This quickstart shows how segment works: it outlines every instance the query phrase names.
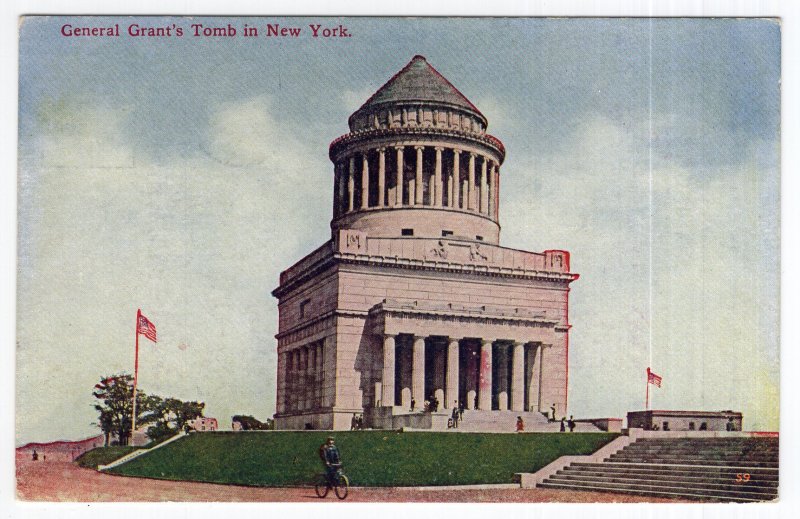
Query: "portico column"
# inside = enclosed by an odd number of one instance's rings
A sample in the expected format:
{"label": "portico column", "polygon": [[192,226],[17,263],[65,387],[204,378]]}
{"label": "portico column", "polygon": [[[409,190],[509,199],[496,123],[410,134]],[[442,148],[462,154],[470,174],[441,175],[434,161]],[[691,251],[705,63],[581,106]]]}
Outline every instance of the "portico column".
{"label": "portico column", "polygon": [[383,343],[383,364],[382,383],[381,406],[393,406],[395,402],[395,335],[385,335]]}
{"label": "portico column", "polygon": [[369,177],[368,154],[367,152],[364,152],[362,156],[362,170],[361,203],[361,208],[365,209],[369,207]]}
{"label": "portico column", "polygon": [[416,152],[416,165],[415,188],[415,205],[423,205],[423,146],[415,146]]}
{"label": "portico column", "polygon": [[445,408],[450,408],[454,405],[454,401],[458,399],[459,379],[459,340],[454,338],[450,338],[448,344],[446,378],[446,393],[444,405]]}
{"label": "portico column", "polygon": [[514,342],[512,348],[512,369],[511,392],[511,409],[514,411],[524,411],[524,344],[520,342]]}
{"label": "portico column", "polygon": [[475,153],[470,153],[468,172],[467,202],[467,210],[476,210],[475,178],[475,160],[476,156]]}
{"label": "portico column", "polygon": [[421,406],[425,398],[424,392],[425,374],[425,338],[421,336],[413,336],[412,364],[412,379],[411,396],[416,402],[416,406]]}
{"label": "portico column", "polygon": [[397,157],[396,164],[397,162],[396,177],[396,195],[395,206],[403,206],[403,153],[404,147],[400,146],[396,147]]}
{"label": "portico column", "polygon": [[379,148],[378,175],[378,207],[385,207],[385,148]]}
{"label": "portico column", "polygon": [[442,171],[442,152],[443,148],[439,147],[435,147],[435,174],[434,172],[435,179],[434,186],[435,184],[435,198],[434,205],[437,207],[441,207],[443,203],[443,194]]}
{"label": "portico column", "polygon": [[487,167],[487,158],[483,156],[481,163],[480,198],[480,213],[487,214],[488,210],[488,190]]}
{"label": "portico column", "polygon": [[491,410],[492,400],[492,345],[493,341],[489,339],[481,339],[480,364],[478,406],[478,410]]}
{"label": "portico column", "polygon": [[351,155],[349,162],[348,188],[348,211],[353,211],[354,207],[354,186],[355,164],[355,157]]}
{"label": "portico column", "polygon": [[451,202],[451,207],[458,209],[460,205],[460,191],[461,187],[459,178],[460,174],[460,150],[454,148],[453,165],[453,169],[451,174],[452,184],[452,193],[450,198]]}

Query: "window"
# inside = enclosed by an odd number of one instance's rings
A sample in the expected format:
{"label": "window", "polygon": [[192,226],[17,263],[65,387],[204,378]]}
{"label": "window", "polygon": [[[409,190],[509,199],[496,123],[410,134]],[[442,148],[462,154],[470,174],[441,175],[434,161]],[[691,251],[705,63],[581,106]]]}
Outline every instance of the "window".
{"label": "window", "polygon": [[302,301],[299,308],[300,312],[300,318],[302,318],[306,317],[308,305],[310,304],[310,299],[309,299]]}
{"label": "window", "polygon": [[441,232],[442,237],[452,236],[453,235],[453,231],[449,230],[442,230],[442,234]]}
{"label": "window", "polygon": [[415,230],[406,228],[401,230],[401,235],[404,236],[412,236],[414,235],[414,231]]}
{"label": "window", "polygon": [[481,241],[485,240],[484,239],[483,236],[477,235],[476,236],[476,240]]}

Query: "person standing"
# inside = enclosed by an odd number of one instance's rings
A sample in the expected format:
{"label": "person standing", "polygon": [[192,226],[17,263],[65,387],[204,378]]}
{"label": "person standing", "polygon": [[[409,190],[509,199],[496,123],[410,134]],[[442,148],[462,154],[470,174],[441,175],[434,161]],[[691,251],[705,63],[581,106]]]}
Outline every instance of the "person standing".
{"label": "person standing", "polygon": [[521,416],[517,416],[516,427],[516,432],[524,432],[524,422]]}
{"label": "person standing", "polygon": [[459,415],[459,409],[456,402],[454,402],[453,410],[452,411],[451,418],[453,422],[453,426],[454,428],[458,428]]}
{"label": "person standing", "polygon": [[556,409],[555,404],[554,402],[550,408],[552,417],[551,416],[551,421],[555,422],[556,420]]}
{"label": "person standing", "polygon": [[567,423],[568,429],[569,427],[569,432],[574,432],[574,430],[576,426],[576,424],[574,420],[573,415],[571,415]]}
{"label": "person standing", "polygon": [[560,432],[565,432],[566,430],[565,418],[563,417],[562,416],[560,423]]}

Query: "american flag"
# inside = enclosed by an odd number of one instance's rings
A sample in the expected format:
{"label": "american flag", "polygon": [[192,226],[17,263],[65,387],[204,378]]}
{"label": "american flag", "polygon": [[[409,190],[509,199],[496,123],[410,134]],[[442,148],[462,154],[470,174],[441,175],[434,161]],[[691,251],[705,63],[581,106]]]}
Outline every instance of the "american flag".
{"label": "american flag", "polygon": [[143,335],[147,338],[154,342],[158,342],[157,341],[156,329],[153,323],[148,320],[144,315],[139,314],[138,321],[137,332]]}
{"label": "american flag", "polygon": [[648,383],[656,386],[660,388],[661,386],[662,381],[662,377],[655,374],[655,373],[651,372],[649,368],[648,369]]}

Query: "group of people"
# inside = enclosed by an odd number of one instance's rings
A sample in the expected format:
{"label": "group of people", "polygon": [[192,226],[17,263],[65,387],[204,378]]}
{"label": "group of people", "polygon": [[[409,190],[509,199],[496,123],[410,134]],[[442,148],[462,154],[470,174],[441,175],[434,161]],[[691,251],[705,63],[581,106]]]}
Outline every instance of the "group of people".
{"label": "group of people", "polygon": [[351,420],[351,430],[364,430],[364,416],[362,412],[362,414],[354,413],[354,414]]}
{"label": "group of people", "polygon": [[458,428],[459,422],[463,421],[463,417],[464,409],[463,405],[459,405],[458,401],[454,401],[451,416],[448,420],[448,429],[453,428]]}
{"label": "group of people", "polygon": [[[429,398],[424,401],[422,411],[425,412],[438,412],[440,403],[438,399],[432,393]],[[416,408],[416,400],[412,398],[410,411],[414,412]]]}
{"label": "group of people", "polygon": [[560,425],[560,432],[566,432],[567,428],[569,429],[569,432],[574,432],[575,426],[576,428],[576,423],[572,415],[568,420],[564,417],[561,418]]}

